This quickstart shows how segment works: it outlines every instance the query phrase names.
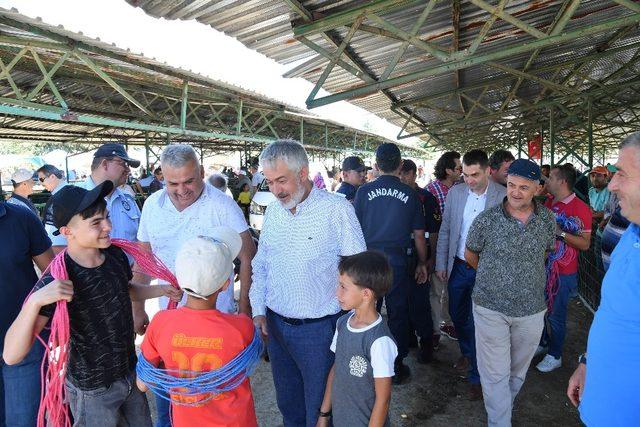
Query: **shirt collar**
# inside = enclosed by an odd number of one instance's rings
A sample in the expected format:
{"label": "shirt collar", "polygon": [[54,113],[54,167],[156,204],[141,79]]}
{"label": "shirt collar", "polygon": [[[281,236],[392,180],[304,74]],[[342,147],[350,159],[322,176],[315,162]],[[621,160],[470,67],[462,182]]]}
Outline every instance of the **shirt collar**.
{"label": "shirt collar", "polygon": [[311,190],[306,199],[299,203],[296,207],[296,215],[302,209],[306,209],[306,206],[312,205],[315,200],[319,194],[318,192],[321,191],[326,191],[324,190],[320,190],[314,185],[313,184]]}
{"label": "shirt collar", "polygon": [[559,203],[568,204],[576,197],[576,194],[574,193],[572,193],[564,199],[560,201],[559,202]]}
{"label": "shirt collar", "polygon": [[487,195],[490,183],[489,183],[485,189],[485,191],[480,195],[478,195],[472,191],[470,187],[468,187],[468,195],[473,195],[477,197],[486,197],[486,195]]}
{"label": "shirt collar", "polygon": [[66,180],[60,180],[59,184],[53,189],[51,193],[52,195],[57,193],[59,191],[65,186],[67,185],[67,184]]}
{"label": "shirt collar", "polygon": [[[511,215],[510,215],[505,206],[508,200],[507,196],[505,196],[501,204],[501,208],[503,215],[507,218],[511,218],[515,220],[515,218]],[[533,217],[538,215],[539,211],[539,204],[535,198],[535,196],[532,200],[533,204],[533,211],[530,217],[529,218]]]}
{"label": "shirt collar", "polygon": [[11,198],[15,198],[20,201],[21,201],[26,204],[31,204],[31,202],[29,199],[17,194],[12,194]]}

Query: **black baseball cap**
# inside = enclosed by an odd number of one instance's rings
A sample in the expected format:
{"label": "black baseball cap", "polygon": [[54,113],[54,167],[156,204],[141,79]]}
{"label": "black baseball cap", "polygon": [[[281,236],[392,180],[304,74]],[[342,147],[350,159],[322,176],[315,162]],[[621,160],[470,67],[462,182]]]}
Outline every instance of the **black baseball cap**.
{"label": "black baseball cap", "polygon": [[361,158],[357,156],[350,156],[343,159],[341,170],[344,171],[352,171],[361,172],[366,170],[370,170],[371,168],[366,166]]}
{"label": "black baseball cap", "polygon": [[535,163],[529,160],[525,159],[517,159],[510,164],[508,171],[508,175],[513,175],[518,176],[534,181],[539,181],[541,178],[541,170],[539,166]]}
{"label": "black baseball cap", "polygon": [[99,147],[94,154],[94,158],[101,157],[111,157],[115,156],[120,158],[130,165],[132,167],[136,168],[140,166],[140,161],[130,158],[127,153],[124,146],[122,144],[114,143],[107,143]]}
{"label": "black baseball cap", "polygon": [[394,163],[399,164],[401,160],[401,153],[399,148],[396,144],[392,143],[382,143],[376,150],[376,161],[379,162],[384,161],[382,162]]}
{"label": "black baseball cap", "polygon": [[111,180],[107,180],[102,183],[90,191],[80,187],[71,185],[66,185],[55,194],[51,196],[54,226],[58,228],[53,234],[59,235],[59,229],[68,224],[72,217],[80,213],[93,205],[98,201],[104,199],[113,189],[114,184]]}

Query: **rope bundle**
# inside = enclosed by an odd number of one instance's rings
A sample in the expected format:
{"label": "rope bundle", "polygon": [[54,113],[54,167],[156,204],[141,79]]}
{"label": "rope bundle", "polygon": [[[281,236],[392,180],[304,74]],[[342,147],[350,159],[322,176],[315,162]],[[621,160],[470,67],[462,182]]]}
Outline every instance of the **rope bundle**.
{"label": "rope bundle", "polygon": [[211,371],[203,372],[173,369],[161,369],[152,365],[140,354],[136,370],[137,376],[144,383],[157,395],[175,404],[185,406],[200,406],[221,393],[233,390],[249,377],[259,362],[264,346],[260,334],[256,328],[253,339],[250,344],[230,361],[221,367]]}
{"label": "rope bundle", "polygon": [[[577,257],[577,251],[573,248],[569,247],[566,243],[560,240],[556,240],[555,245],[555,250],[548,256],[546,264],[547,278],[546,289],[548,313],[551,313],[555,297],[559,289],[559,284],[560,268],[568,265]],[[581,224],[579,219],[574,217],[568,217],[563,213],[556,214],[556,224],[564,231],[573,235],[578,234],[581,229]]]}

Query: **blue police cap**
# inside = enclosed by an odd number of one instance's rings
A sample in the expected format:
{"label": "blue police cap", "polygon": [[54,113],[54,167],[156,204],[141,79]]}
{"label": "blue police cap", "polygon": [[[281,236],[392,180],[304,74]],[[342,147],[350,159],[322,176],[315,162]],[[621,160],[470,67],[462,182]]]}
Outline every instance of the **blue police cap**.
{"label": "blue police cap", "polygon": [[535,163],[529,160],[523,159],[517,159],[510,164],[508,171],[508,175],[513,175],[525,178],[534,181],[539,181],[541,176],[541,170],[539,166]]}

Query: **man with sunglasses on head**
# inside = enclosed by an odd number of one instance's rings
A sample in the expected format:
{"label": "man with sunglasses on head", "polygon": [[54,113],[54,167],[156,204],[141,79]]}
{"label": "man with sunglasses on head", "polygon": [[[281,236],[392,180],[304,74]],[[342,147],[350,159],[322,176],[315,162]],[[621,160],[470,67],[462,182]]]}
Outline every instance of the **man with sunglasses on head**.
{"label": "man with sunglasses on head", "polygon": [[[52,196],[68,184],[64,177],[64,173],[56,167],[49,164],[45,164],[36,171],[39,180],[46,190],[50,192]],[[63,250],[67,244],[66,238],[60,234],[56,235],[53,234],[57,229],[53,222],[53,210],[50,198],[45,207],[43,222],[48,236],[52,243],[52,249],[55,255],[56,254]]]}

